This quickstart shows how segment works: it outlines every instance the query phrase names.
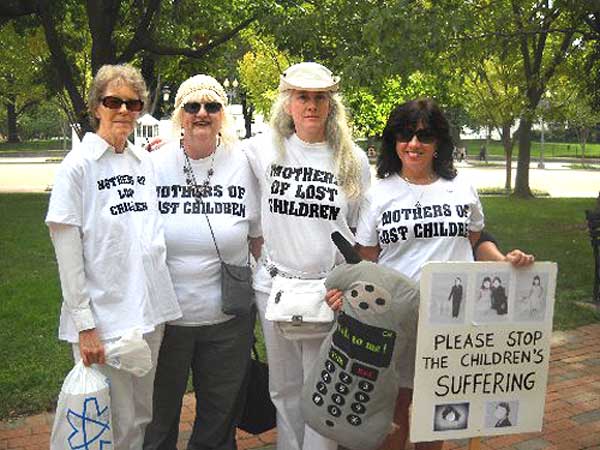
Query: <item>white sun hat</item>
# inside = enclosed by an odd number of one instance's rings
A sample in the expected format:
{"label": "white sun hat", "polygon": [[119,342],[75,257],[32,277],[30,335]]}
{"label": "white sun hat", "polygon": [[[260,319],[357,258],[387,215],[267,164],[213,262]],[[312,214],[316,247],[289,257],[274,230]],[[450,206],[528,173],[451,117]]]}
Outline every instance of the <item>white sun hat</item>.
{"label": "white sun hat", "polygon": [[323,65],[313,62],[303,62],[291,66],[283,72],[280,77],[279,92],[290,90],[329,91],[334,92],[338,90],[338,85],[340,80],[340,76],[334,76],[332,72]]}

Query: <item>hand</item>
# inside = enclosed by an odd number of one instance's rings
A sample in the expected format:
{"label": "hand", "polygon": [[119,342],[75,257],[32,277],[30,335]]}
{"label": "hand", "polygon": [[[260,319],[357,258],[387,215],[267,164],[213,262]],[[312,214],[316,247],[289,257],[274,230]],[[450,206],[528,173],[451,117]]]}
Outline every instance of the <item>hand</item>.
{"label": "hand", "polygon": [[149,152],[156,150],[161,147],[165,143],[162,138],[159,137],[155,137],[148,142],[144,148]]}
{"label": "hand", "polygon": [[327,291],[325,299],[330,308],[335,312],[341,310],[343,303],[343,291],[336,289],[332,289]]}
{"label": "hand", "polygon": [[96,331],[96,329],[90,329],[79,332],[79,348],[82,359],[85,366],[89,366],[92,364],[105,364],[105,353],[104,346],[100,340]]}
{"label": "hand", "polygon": [[535,262],[535,258],[533,255],[525,253],[519,249],[515,249],[506,254],[505,259],[506,261],[510,262],[513,266],[518,267],[522,267],[530,265]]}

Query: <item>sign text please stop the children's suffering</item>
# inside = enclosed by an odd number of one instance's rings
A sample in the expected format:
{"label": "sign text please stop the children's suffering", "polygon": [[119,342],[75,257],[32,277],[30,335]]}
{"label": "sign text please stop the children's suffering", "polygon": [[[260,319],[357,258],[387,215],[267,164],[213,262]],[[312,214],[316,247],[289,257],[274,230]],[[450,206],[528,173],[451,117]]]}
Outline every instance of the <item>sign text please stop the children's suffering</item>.
{"label": "sign text please stop the children's suffering", "polygon": [[421,298],[411,430],[412,442],[539,431],[542,425],[549,359],[556,274],[556,263],[537,263],[530,267],[518,270],[505,263],[430,263],[424,267],[421,282]]}

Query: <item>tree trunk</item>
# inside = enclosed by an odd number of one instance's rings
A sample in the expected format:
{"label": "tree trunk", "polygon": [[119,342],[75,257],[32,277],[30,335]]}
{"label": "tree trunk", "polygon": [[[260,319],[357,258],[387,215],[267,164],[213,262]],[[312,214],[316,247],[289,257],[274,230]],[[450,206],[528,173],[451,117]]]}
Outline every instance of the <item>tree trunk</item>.
{"label": "tree trunk", "polygon": [[252,118],[253,110],[253,105],[248,105],[247,98],[245,91],[240,94],[241,103],[245,126],[245,138],[249,138],[252,136],[251,131]]}
{"label": "tree trunk", "polygon": [[53,66],[57,73],[58,77],[69,96],[74,112],[76,122],[71,124],[77,127],[75,128],[80,139],[82,139],[86,131],[93,131],[89,119],[86,102],[78,89],[73,70],[77,70],[75,66],[70,63],[64,50],[65,47],[57,30],[51,2],[48,0],[39,0],[38,8],[38,13],[45,35],[47,44],[52,58]]}
{"label": "tree trunk", "polygon": [[490,144],[492,129],[492,127],[488,125],[487,127],[486,125],[486,136],[485,149],[486,147],[485,161],[487,164],[488,160],[488,159]]}
{"label": "tree trunk", "polygon": [[517,170],[515,185],[514,195],[523,198],[529,198],[533,197],[529,185],[529,169],[530,161],[531,139],[532,120],[528,117],[521,117],[519,129],[519,150]]}
{"label": "tree trunk", "polygon": [[141,72],[143,77],[146,82],[149,94],[148,103],[146,109],[149,114],[154,115],[157,107],[158,103],[162,101],[161,90],[162,87],[161,82],[160,75],[156,76],[155,64],[156,66],[155,56],[148,52],[143,51],[141,59]]}
{"label": "tree trunk", "polygon": [[92,39],[91,59],[92,67],[92,74],[95,75],[99,68],[106,64],[114,64],[116,60],[115,44],[113,40],[113,33],[115,24],[119,14],[119,2],[114,0],[87,0],[86,5],[86,9],[88,17],[88,22]]}
{"label": "tree trunk", "polygon": [[509,192],[512,187],[512,154],[514,142],[511,138],[511,128],[512,122],[503,124],[502,129],[501,137],[503,145],[505,157],[506,168],[505,189]]}
{"label": "tree trunk", "polygon": [[17,123],[17,119],[16,104],[15,106],[16,99],[14,95],[10,95],[9,99],[6,103],[7,115],[7,137],[9,143],[15,143],[20,141],[18,134]]}
{"label": "tree trunk", "polygon": [[590,129],[586,127],[581,127],[578,131],[579,138],[582,150],[582,154],[581,161],[582,164],[585,164],[585,156],[586,144],[590,133]]}

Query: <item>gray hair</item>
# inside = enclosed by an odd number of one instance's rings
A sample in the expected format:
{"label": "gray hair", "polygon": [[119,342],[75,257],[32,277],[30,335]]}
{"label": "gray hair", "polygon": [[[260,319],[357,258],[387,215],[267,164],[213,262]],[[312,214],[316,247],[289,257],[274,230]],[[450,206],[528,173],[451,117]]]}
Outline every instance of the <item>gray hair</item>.
{"label": "gray hair", "polygon": [[[335,171],[335,175],[340,186],[348,198],[355,199],[361,195],[361,166],[354,150],[354,145],[347,122],[346,110],[343,104],[341,95],[337,93],[327,92],[330,103],[329,113],[326,123],[325,137],[328,144],[333,150]],[[287,111],[293,91],[288,90],[280,93],[271,110],[271,126],[273,130],[273,139],[280,156],[284,155],[285,151],[284,140],[296,132],[292,116]]]}
{"label": "gray hair", "polygon": [[93,79],[88,96],[88,107],[90,123],[95,131],[98,129],[100,123],[98,118],[95,116],[97,108],[100,106],[102,98],[108,85],[113,81],[117,81],[131,88],[144,103],[144,109],[140,112],[140,116],[144,112],[147,104],[148,94],[146,84],[140,72],[136,67],[126,64],[120,65],[105,65],[100,68]]}

